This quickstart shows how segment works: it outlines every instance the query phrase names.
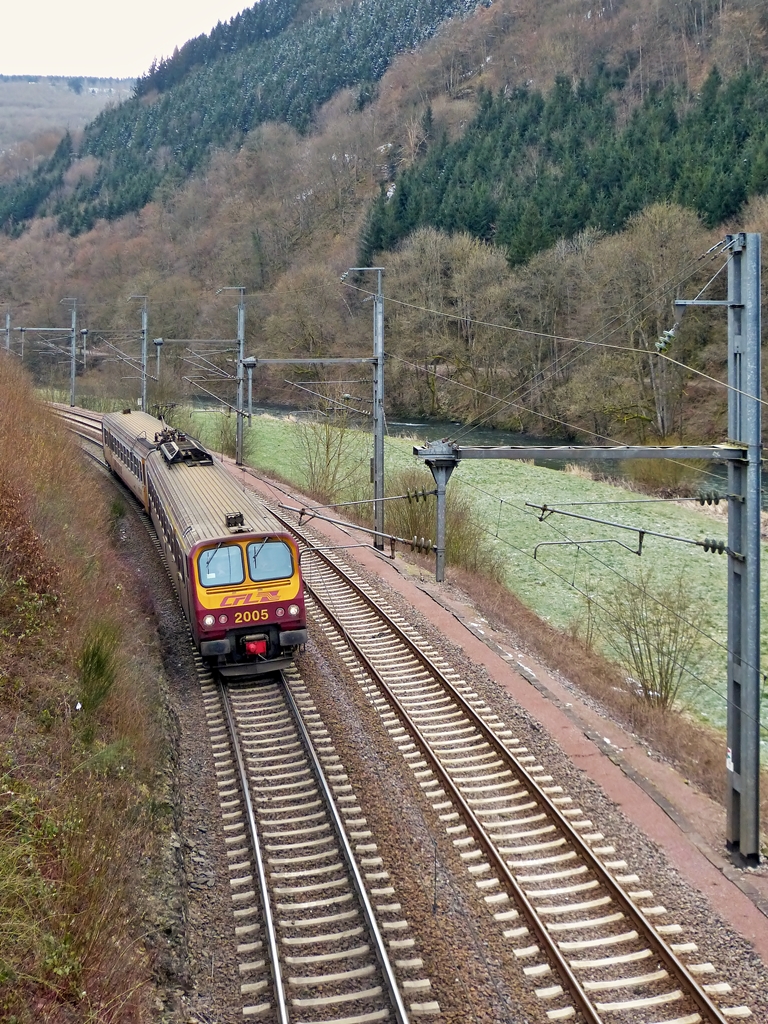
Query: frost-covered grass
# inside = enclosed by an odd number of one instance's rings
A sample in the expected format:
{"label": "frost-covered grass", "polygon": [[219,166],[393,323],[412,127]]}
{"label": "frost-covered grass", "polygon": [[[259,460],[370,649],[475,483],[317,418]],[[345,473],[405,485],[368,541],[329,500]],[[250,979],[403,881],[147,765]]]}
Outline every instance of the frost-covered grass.
{"label": "frost-covered grass", "polygon": [[[585,473],[554,470],[518,461],[467,460],[455,470],[448,488],[463,488],[478,512],[491,544],[503,557],[507,585],[526,605],[561,630],[578,630],[583,637],[590,624],[595,627],[594,642],[609,657],[617,657],[602,621],[610,614],[610,593],[617,585],[632,586],[641,566],[651,570],[662,585],[682,575],[694,599],[696,625],[701,629],[701,642],[681,687],[680,697],[704,720],[724,729],[726,721],[727,558],[678,541],[645,535],[641,557],[637,556],[638,533],[554,514],[541,523],[536,509],[526,507],[526,502],[555,507],[632,527],[696,541],[709,537],[727,540],[727,519],[675,502],[649,502],[643,494],[589,478]],[[292,420],[259,414],[245,433],[247,461],[257,468],[277,474],[302,488],[300,450]],[[413,440],[387,437],[385,456],[387,473],[418,464],[412,453]],[[360,435],[360,450],[370,444],[370,436]],[[208,417],[219,415],[210,413],[194,417],[202,426]],[[768,622],[768,597],[763,597],[763,614]],[[424,467],[425,484],[431,487],[432,477]],[[564,541],[601,541],[581,545]],[[568,505],[577,502],[591,502],[587,505]]]}

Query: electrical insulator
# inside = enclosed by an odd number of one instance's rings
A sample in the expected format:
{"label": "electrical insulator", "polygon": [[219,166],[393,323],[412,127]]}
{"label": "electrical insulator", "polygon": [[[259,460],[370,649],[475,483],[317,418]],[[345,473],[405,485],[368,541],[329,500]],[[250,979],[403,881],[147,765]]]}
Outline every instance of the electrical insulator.
{"label": "electrical insulator", "polygon": [[727,549],[726,543],[721,540],[719,541],[713,538],[705,538],[702,544],[705,552],[711,551],[713,553],[723,554]]}
{"label": "electrical insulator", "polygon": [[416,489],[412,492],[409,487],[406,491],[406,496],[409,503],[416,502],[417,504],[420,500],[427,501],[428,494],[424,486],[420,490]]}
{"label": "electrical insulator", "polygon": [[417,536],[413,536],[411,543],[411,550],[423,554],[429,554],[433,549],[433,544],[431,539],[419,538]]}
{"label": "electrical insulator", "polygon": [[709,492],[702,492],[698,497],[698,501],[701,506],[705,504],[710,505],[714,504],[718,506],[721,496],[717,490]]}

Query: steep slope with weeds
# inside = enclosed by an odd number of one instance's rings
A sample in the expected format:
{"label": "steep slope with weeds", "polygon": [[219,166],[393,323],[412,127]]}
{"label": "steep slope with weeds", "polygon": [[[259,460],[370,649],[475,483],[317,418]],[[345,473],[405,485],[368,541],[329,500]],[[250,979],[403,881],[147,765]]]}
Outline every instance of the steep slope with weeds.
{"label": "steep slope with weeds", "polygon": [[150,958],[142,942],[141,868],[151,861],[160,822],[154,788],[163,752],[157,700],[150,690],[148,667],[136,634],[147,614],[110,544],[111,500],[69,436],[34,398],[25,375],[11,358],[0,356],[0,733],[0,1019],[22,1024],[33,1021],[148,1021]]}

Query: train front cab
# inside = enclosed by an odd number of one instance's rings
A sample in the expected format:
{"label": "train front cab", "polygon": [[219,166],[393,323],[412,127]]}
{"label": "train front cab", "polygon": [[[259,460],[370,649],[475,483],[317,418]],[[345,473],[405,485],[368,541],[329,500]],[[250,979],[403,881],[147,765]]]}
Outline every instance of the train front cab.
{"label": "train front cab", "polygon": [[201,655],[226,679],[250,678],[278,671],[290,665],[296,648],[307,641],[306,619],[298,549],[291,538],[283,534],[255,535],[251,534],[197,544],[191,551],[189,559],[189,580],[193,593],[191,621]]}

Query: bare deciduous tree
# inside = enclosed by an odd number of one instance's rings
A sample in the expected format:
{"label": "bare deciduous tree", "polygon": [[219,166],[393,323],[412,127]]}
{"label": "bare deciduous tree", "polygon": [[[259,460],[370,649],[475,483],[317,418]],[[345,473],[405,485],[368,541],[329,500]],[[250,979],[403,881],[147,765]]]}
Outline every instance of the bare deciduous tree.
{"label": "bare deciduous tree", "polygon": [[616,586],[604,602],[603,633],[619,653],[624,667],[640,699],[651,706],[664,710],[670,709],[676,701],[682,680],[693,659],[701,640],[701,609],[697,606],[695,613],[698,625],[693,622],[694,600],[682,572],[664,582],[658,582],[649,570],[640,570],[634,586]]}
{"label": "bare deciduous tree", "polygon": [[342,501],[352,495],[357,498],[367,475],[366,469],[370,451],[361,444],[362,434],[352,429],[350,414],[343,406],[333,403],[343,401],[338,393],[325,407],[319,407],[313,416],[299,421],[297,432],[297,456],[303,468],[305,478],[302,487],[310,495],[320,500]]}

